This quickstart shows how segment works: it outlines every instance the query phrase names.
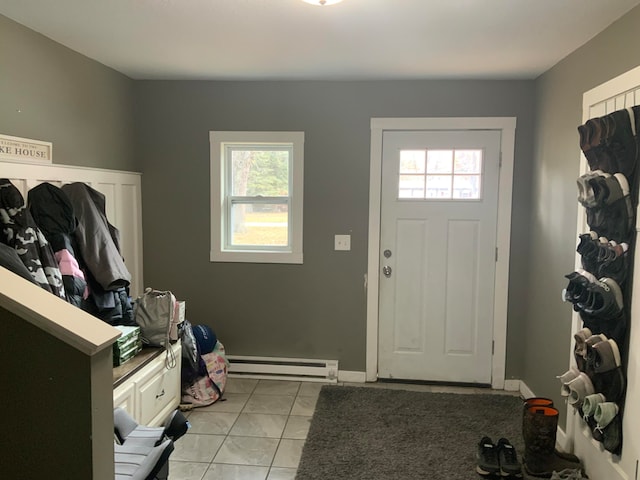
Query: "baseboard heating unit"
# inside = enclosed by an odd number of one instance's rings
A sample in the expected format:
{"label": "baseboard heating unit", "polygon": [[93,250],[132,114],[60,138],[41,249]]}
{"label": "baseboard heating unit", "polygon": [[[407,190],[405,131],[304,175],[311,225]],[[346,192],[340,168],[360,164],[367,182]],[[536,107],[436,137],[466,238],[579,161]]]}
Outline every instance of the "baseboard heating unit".
{"label": "baseboard heating unit", "polygon": [[338,360],[330,360],[266,357],[228,355],[229,367],[229,377],[235,377],[310,381],[336,383],[338,378]]}

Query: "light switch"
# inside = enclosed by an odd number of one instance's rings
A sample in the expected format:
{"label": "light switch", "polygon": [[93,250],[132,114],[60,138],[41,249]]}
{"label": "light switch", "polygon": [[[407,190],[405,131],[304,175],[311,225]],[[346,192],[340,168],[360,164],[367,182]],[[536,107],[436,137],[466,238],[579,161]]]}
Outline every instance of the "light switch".
{"label": "light switch", "polygon": [[339,251],[348,251],[350,250],[350,246],[351,236],[349,235],[335,235],[335,245],[334,250]]}

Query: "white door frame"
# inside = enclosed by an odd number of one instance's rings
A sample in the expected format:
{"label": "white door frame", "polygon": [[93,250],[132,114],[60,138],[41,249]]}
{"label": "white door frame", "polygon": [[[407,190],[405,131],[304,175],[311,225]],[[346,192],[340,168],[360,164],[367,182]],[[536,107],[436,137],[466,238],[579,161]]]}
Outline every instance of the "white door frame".
{"label": "white door frame", "polygon": [[369,211],[367,294],[366,376],[366,381],[376,381],[378,372],[379,270],[381,191],[382,144],[383,132],[397,130],[501,130],[501,167],[500,171],[497,231],[498,257],[496,263],[493,334],[494,348],[492,363],[492,389],[503,389],[505,384],[506,339],[510,244],[512,190],[516,117],[444,117],[442,118],[371,118],[370,194]]}

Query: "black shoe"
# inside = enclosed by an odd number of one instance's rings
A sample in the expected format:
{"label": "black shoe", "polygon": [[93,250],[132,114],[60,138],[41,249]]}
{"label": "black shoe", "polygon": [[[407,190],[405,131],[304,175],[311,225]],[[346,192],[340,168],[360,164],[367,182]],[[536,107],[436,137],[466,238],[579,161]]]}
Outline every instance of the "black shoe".
{"label": "black shoe", "polygon": [[521,477],[522,475],[521,466],[518,460],[516,450],[507,439],[501,437],[496,446],[497,451],[498,449],[498,454],[500,469],[500,475],[504,477]]}
{"label": "black shoe", "polygon": [[485,436],[479,441],[476,454],[477,464],[476,471],[481,475],[498,475],[500,472],[500,468],[498,454],[498,450],[490,438]]}

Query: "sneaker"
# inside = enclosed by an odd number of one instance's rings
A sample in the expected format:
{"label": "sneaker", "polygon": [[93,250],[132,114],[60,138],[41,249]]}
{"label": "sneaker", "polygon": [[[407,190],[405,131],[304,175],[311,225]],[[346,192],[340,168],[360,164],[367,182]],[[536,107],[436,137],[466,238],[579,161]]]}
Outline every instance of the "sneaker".
{"label": "sneaker", "polygon": [[595,389],[603,394],[609,402],[619,402],[623,397],[626,385],[625,377],[621,365],[621,359],[619,349],[614,339],[608,339],[607,341],[599,342],[594,345],[590,351],[590,356],[587,360],[593,368],[593,372],[591,378]]}
{"label": "sneaker", "polygon": [[597,405],[594,417],[597,423],[596,431],[601,432],[602,436],[601,440],[605,449],[613,453],[617,453],[621,444],[621,425],[619,413],[619,408],[617,404],[612,402],[604,402]]}
{"label": "sneaker", "polygon": [[590,293],[589,286],[598,281],[594,275],[583,269],[579,269],[565,276],[570,282],[566,288],[563,296],[565,301],[568,301],[574,304],[574,308],[577,312],[583,308],[580,307],[588,302]]}
{"label": "sneaker", "polygon": [[497,475],[500,471],[500,467],[498,455],[498,450],[489,437],[485,436],[479,441],[476,454],[477,464],[476,471],[481,475]]}
{"label": "sneaker", "polygon": [[599,280],[590,284],[587,288],[589,292],[588,298],[586,302],[578,302],[578,305],[586,314],[599,316],[605,318],[614,318],[618,316],[624,307],[622,292],[617,282],[610,278],[603,277]]}
{"label": "sneaker", "polygon": [[631,121],[635,123],[634,112],[625,109],[613,112],[603,117],[609,124],[609,130],[608,134],[604,139],[606,149],[616,167],[616,172],[621,172],[628,177],[633,176],[637,158],[637,151],[635,137]]}
{"label": "sneaker", "polygon": [[611,177],[611,175],[605,173],[601,170],[594,171],[591,171],[577,178],[576,182],[578,189],[577,201],[587,208],[592,208],[600,206],[604,203],[604,198],[608,195],[608,190],[604,188],[604,184],[600,181],[606,177]]}
{"label": "sneaker", "polygon": [[617,244],[616,242],[610,241],[609,243],[598,247],[598,252],[596,264],[596,270],[599,277],[608,277],[613,279],[620,285],[626,281],[628,269],[628,258],[627,253],[630,246],[626,243]]}
{"label": "sneaker", "polygon": [[500,475],[504,477],[521,477],[522,475],[521,466],[518,460],[516,450],[506,438],[502,438],[498,441],[497,446],[500,469]]}
{"label": "sneaker", "polygon": [[568,403],[577,409],[581,408],[585,397],[596,392],[590,379],[586,374],[581,372],[576,378],[567,383],[567,387],[569,388],[570,392],[568,399]]}
{"label": "sneaker", "polygon": [[584,327],[579,331],[574,334],[575,343],[574,350],[574,356],[577,366],[580,371],[585,371],[586,355],[586,339],[592,335],[592,331],[588,328]]}
{"label": "sneaker", "polygon": [[573,380],[580,374],[580,370],[572,366],[568,371],[563,374],[555,377],[560,380],[561,386],[561,396],[567,397],[570,396],[570,389],[568,386],[569,382]]}
{"label": "sneaker", "polygon": [[603,148],[605,132],[604,131],[604,125],[601,118],[588,119],[584,125],[578,127],[578,131],[580,136],[580,146],[583,152],[591,170],[596,170],[600,169],[606,171],[611,171],[612,166],[609,158],[603,156],[600,152]]}
{"label": "sneaker", "polygon": [[600,243],[596,232],[592,231],[580,235],[578,244],[576,250],[581,256],[581,260],[583,268],[588,271],[593,272],[597,272],[598,263],[599,247]]}
{"label": "sneaker", "polygon": [[624,344],[627,337],[628,330],[628,326],[630,322],[630,314],[628,309],[624,309],[616,316],[605,317],[594,315],[588,315],[583,311],[579,311],[580,317],[584,326],[595,332],[599,332],[607,337],[615,340],[619,345]]}
{"label": "sneaker", "polygon": [[584,356],[585,360],[585,367],[583,371],[591,378],[594,376],[595,372],[595,364],[594,366],[595,355],[593,351],[593,346],[598,343],[602,342],[606,342],[608,339],[605,334],[595,334],[586,339],[584,343],[585,352]]}

